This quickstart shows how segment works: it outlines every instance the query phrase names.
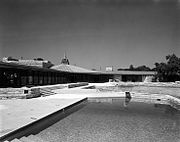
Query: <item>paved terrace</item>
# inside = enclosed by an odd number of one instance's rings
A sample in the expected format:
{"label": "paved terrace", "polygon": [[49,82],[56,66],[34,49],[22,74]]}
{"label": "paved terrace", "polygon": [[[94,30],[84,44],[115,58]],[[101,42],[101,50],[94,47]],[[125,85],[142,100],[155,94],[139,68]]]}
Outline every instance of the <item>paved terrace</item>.
{"label": "paved terrace", "polygon": [[24,126],[32,123],[55,112],[60,110],[73,104],[86,98],[86,97],[66,98],[62,97],[65,95],[55,95],[51,96],[43,97],[31,99],[22,99],[4,100],[0,100],[0,137],[8,133],[20,128]]}
{"label": "paved terrace", "polygon": [[[32,123],[38,120],[66,107],[84,99],[88,97],[89,102],[90,101],[101,101],[112,102],[113,99],[121,99],[125,97],[125,96],[124,92],[115,92],[111,90],[87,89],[82,89],[82,87],[76,87],[78,88],[66,89],[57,89],[52,91],[58,94],[49,96],[30,99],[18,99],[4,100],[0,100],[0,136],[2,136],[24,126]],[[172,101],[175,98],[167,95],[153,94],[149,95],[142,93],[132,93],[132,100],[130,101],[136,101],[150,103],[154,103],[167,104],[169,103],[169,99],[171,99],[170,103],[174,103]],[[175,99],[176,102],[180,104],[179,100]]]}

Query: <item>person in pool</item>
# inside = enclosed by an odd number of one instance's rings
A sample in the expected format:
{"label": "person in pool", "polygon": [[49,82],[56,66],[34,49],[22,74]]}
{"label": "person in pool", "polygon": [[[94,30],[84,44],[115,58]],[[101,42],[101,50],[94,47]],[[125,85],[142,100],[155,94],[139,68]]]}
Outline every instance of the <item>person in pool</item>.
{"label": "person in pool", "polygon": [[124,107],[127,107],[132,97],[131,96],[130,92],[125,92],[125,96],[126,94],[125,98]]}

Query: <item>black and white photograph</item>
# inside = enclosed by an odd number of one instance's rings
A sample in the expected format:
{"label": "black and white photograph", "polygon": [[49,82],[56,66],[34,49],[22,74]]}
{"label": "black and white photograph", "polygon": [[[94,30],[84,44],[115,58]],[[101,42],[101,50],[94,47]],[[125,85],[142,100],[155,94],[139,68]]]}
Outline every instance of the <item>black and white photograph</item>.
{"label": "black and white photograph", "polygon": [[0,0],[0,141],[5,142],[180,142],[180,0]]}

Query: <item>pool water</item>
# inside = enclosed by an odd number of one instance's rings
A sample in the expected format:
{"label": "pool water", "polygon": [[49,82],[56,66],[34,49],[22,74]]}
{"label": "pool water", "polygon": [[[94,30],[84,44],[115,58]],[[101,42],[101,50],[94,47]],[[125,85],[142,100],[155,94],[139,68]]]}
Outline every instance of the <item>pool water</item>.
{"label": "pool water", "polygon": [[126,109],[123,106],[124,100],[117,100],[112,103],[102,102],[100,103],[90,102],[83,108],[78,111],[73,113],[67,117],[58,122],[37,134],[37,135],[43,139],[51,142],[55,142],[59,141],[64,142],[72,142],[107,142],[180,142],[180,112],[174,109],[169,106],[131,102]]}

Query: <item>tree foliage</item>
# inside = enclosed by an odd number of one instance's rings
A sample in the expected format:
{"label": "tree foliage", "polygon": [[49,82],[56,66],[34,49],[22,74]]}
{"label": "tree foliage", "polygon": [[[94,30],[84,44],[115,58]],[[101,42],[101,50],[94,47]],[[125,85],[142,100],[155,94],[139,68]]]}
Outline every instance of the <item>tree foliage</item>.
{"label": "tree foliage", "polygon": [[35,61],[44,61],[44,59],[42,58],[34,58]]}
{"label": "tree foliage", "polygon": [[172,82],[180,80],[180,58],[179,58],[174,54],[166,56],[166,61],[168,62],[164,63],[163,62],[161,63],[155,63],[156,68],[155,68],[157,72],[156,78],[160,81],[167,82]]}
{"label": "tree foliage", "polygon": [[140,66],[139,66],[133,70],[142,71],[150,71],[152,70],[148,67],[144,65]]}
{"label": "tree foliage", "polygon": [[120,69],[122,68],[118,69],[118,71],[122,70],[135,71],[150,71],[152,70],[148,67],[144,65],[136,67],[135,67],[132,65],[130,65],[129,68],[125,69]]}

